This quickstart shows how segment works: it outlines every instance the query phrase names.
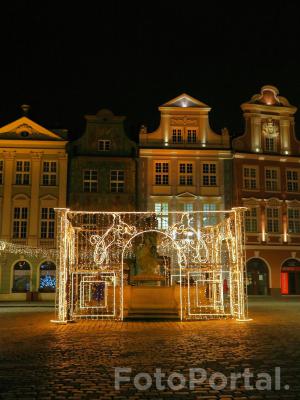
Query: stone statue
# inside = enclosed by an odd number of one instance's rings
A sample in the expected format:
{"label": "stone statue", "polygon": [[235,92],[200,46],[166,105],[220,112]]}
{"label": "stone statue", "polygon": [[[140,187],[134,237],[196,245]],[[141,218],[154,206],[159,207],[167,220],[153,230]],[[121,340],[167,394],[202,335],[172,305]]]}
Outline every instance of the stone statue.
{"label": "stone statue", "polygon": [[138,245],[135,251],[135,274],[131,277],[131,281],[137,284],[152,285],[156,285],[165,280],[165,277],[160,274],[160,267],[159,256],[156,249],[156,233],[144,233],[144,242]]}

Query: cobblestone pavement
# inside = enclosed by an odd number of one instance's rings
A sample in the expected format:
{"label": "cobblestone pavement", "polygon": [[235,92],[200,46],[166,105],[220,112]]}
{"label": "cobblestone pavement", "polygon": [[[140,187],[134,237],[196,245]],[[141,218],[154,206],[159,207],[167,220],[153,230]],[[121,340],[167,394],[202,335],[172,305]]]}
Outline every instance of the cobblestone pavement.
{"label": "cobblestone pavement", "polygon": [[[0,308],[0,399],[127,399],[203,399],[208,400],[253,399],[300,399],[300,300],[290,299],[285,301],[259,300],[250,301],[250,315],[254,321],[244,323],[228,320],[188,322],[118,322],[84,321],[67,325],[55,325],[48,322],[52,316],[52,309]],[[148,372],[152,378],[156,368],[160,368],[167,376],[173,372],[181,372],[188,379],[189,368],[203,367],[209,374],[217,371],[229,376],[232,371],[241,372],[248,367],[255,373],[268,372],[274,376],[274,367],[281,367],[281,390],[275,390],[273,382],[271,391],[247,390],[241,381],[238,389],[232,390],[228,387],[222,390],[213,390],[207,382],[197,385],[193,391],[186,388],[173,392],[168,386],[163,392],[156,389],[155,384],[146,391],[137,391],[132,382],[134,375],[139,372]],[[132,368],[131,382],[122,384],[119,391],[114,389],[114,367],[123,367]],[[289,390],[283,388],[289,384]]]}

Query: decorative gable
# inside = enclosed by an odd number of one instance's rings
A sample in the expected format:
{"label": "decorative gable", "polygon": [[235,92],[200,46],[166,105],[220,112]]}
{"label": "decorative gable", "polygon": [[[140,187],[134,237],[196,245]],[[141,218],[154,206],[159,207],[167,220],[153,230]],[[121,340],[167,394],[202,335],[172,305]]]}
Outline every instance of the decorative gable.
{"label": "decorative gable", "polygon": [[190,108],[206,108],[210,110],[210,107],[208,106],[204,103],[192,97],[187,94],[183,93],[175,98],[163,104],[160,108],[178,107],[183,108],[189,107]]}
{"label": "decorative gable", "polygon": [[15,140],[19,139],[24,140],[31,140],[64,141],[64,138],[53,132],[45,128],[31,120],[25,116],[24,116],[0,128],[0,139]]}

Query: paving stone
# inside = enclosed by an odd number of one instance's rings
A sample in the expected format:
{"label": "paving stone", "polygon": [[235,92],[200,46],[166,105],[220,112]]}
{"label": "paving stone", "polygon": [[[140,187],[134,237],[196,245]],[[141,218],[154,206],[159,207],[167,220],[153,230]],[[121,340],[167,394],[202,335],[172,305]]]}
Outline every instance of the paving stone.
{"label": "paving stone", "polygon": [[[254,321],[246,323],[239,323],[233,320],[182,322],[142,322],[80,321],[74,324],[64,325],[55,325],[48,322],[53,316],[50,311],[38,312],[19,312],[0,311],[0,399],[41,400],[63,399],[84,400],[143,399],[164,400],[168,399],[203,400],[300,400],[300,299],[289,299],[285,301],[253,300],[250,304],[250,314]],[[267,372],[274,378],[275,367],[281,367],[281,391],[275,390],[273,382],[271,391],[248,390],[243,381],[238,379],[236,388],[227,387],[222,390],[214,390],[207,381],[195,385],[195,390],[189,390],[189,368],[205,368],[208,378],[215,372],[223,373],[229,379],[231,373],[242,373],[246,367],[254,374]],[[155,386],[154,372],[157,367],[166,375],[161,384],[166,384],[167,376],[174,372],[182,373],[186,380],[186,387],[179,391],[171,391],[167,385],[164,391],[157,390]],[[115,366],[131,368],[130,381],[121,385],[121,390],[116,391],[114,387]],[[138,391],[133,384],[133,377],[140,372],[150,373],[153,384],[148,391]],[[290,385],[289,390],[284,389],[285,385]]]}

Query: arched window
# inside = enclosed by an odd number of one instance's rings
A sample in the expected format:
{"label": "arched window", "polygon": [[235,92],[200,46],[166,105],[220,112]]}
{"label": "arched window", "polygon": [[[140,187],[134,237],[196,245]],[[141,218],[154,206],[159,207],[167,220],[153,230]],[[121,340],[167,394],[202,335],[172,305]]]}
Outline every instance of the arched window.
{"label": "arched window", "polygon": [[15,292],[26,292],[30,291],[30,281],[31,275],[30,266],[28,262],[26,261],[19,261],[14,265],[13,276],[13,286],[12,291]]}
{"label": "arched window", "polygon": [[253,258],[248,261],[246,267],[247,265],[247,289],[249,295],[269,295],[269,275],[268,268],[265,262],[261,259],[257,258]]}
{"label": "arched window", "polygon": [[291,295],[295,294],[299,295],[300,293],[300,261],[296,259],[287,259],[283,264],[281,270],[281,293],[284,294],[291,294]]}
{"label": "arched window", "polygon": [[56,286],[56,267],[54,263],[50,261],[46,261],[41,264],[40,269],[40,278],[39,291],[42,292],[55,292]]}

